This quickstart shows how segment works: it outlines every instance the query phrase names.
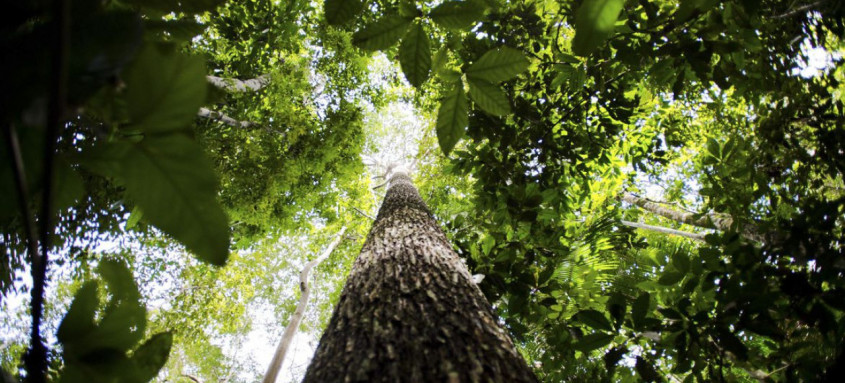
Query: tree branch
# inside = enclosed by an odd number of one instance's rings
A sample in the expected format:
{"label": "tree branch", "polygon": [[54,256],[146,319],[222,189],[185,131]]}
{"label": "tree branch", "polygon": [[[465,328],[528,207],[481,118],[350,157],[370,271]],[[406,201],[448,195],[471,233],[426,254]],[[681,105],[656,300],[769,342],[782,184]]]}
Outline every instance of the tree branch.
{"label": "tree branch", "polygon": [[621,223],[626,226],[647,230],[659,232],[668,234],[681,236],[692,239],[700,241],[704,241],[705,235],[700,233],[694,233],[677,230],[660,226],[657,226],[640,223],[633,222],[629,221],[621,220]]}
{"label": "tree branch", "polygon": [[343,236],[347,229],[344,225],[336,236],[336,237],[319,257],[307,263],[300,273],[300,282],[301,296],[294,313],[286,327],[269,367],[261,383],[275,383],[286,353],[294,336],[304,314],[310,293],[308,285],[308,277],[311,269],[329,257],[334,250],[343,238]]}
{"label": "tree branch", "polygon": [[[621,196],[621,200],[647,211],[681,223],[699,227],[726,231],[730,230],[733,223],[733,218],[711,213],[709,214],[696,214],[684,212],[669,208],[659,203],[652,202],[644,198],[626,192]],[[765,236],[761,234],[758,227],[752,223],[745,224],[740,233],[744,238],[758,242],[766,242]]]}
{"label": "tree branch", "polygon": [[207,75],[207,81],[214,86],[225,91],[235,93],[257,91],[262,89],[270,83],[270,74],[265,74],[252,79],[242,80],[230,78],[225,78]]}
{"label": "tree branch", "polygon": [[252,126],[256,125],[256,123],[249,121],[240,121],[230,117],[223,113],[211,110],[207,108],[203,107],[199,109],[197,116],[203,118],[209,119],[216,120],[226,125],[234,127],[244,128],[248,128]]}

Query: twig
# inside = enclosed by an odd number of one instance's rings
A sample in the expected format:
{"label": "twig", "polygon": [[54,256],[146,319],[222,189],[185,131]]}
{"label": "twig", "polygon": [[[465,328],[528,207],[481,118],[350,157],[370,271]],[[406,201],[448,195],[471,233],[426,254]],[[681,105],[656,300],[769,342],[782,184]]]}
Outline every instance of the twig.
{"label": "twig", "polygon": [[804,11],[808,11],[815,7],[823,4],[827,2],[827,0],[821,0],[813,3],[807,4],[788,11],[782,14],[777,15],[773,15],[772,18],[776,19],[787,18]]}
{"label": "twig", "polygon": [[676,235],[700,241],[705,241],[705,234],[687,232],[664,227],[651,225],[628,221],[623,220],[619,221],[624,225],[627,226],[641,229],[654,231],[672,235]]}
{"label": "twig", "polygon": [[374,221],[375,219],[375,218],[359,209],[355,207],[352,207],[352,210],[353,209],[361,215]]}

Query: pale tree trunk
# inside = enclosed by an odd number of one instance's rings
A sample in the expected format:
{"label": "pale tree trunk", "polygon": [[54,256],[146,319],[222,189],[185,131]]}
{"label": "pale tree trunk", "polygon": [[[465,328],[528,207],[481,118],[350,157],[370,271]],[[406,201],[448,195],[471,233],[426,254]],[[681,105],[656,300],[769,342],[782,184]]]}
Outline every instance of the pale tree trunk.
{"label": "pale tree trunk", "polygon": [[310,294],[310,289],[308,285],[308,279],[311,269],[329,257],[334,250],[342,240],[347,228],[344,226],[339,232],[336,237],[319,257],[307,263],[300,273],[300,283],[299,285],[301,292],[300,298],[294,313],[289,322],[278,345],[267,371],[262,381],[264,383],[273,383],[276,381],[287,351],[300,324],[305,312]]}
{"label": "pale tree trunk", "polygon": [[354,264],[334,313],[306,373],[304,382],[538,382],[521,356],[462,262],[435,221],[405,171],[395,171],[389,179],[387,194],[362,250]]}
{"label": "pale tree trunk", "polygon": [[[647,199],[636,196],[630,193],[623,193],[621,199],[626,202],[647,211],[681,223],[704,228],[714,229],[722,231],[728,231],[733,223],[733,218],[722,216],[715,214],[697,214],[676,210],[668,207],[663,204],[651,201]],[[760,242],[766,242],[766,239],[757,226],[748,222],[742,228],[740,235],[750,240]]]}

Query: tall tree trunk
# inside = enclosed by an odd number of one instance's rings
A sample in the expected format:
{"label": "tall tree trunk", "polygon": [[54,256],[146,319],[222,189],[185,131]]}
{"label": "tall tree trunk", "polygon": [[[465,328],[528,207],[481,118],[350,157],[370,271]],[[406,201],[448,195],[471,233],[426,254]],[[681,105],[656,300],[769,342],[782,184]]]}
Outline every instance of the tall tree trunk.
{"label": "tall tree trunk", "polygon": [[388,190],[376,220],[360,253],[353,266],[337,306],[306,373],[305,382],[537,382],[536,378],[521,356],[462,262],[433,218],[405,171],[396,171],[389,179]]}

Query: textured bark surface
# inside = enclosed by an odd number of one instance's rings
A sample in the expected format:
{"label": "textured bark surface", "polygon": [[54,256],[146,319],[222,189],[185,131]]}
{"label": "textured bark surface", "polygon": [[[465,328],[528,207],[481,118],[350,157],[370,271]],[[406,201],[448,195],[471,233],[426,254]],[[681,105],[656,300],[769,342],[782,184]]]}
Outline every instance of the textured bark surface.
{"label": "textured bark surface", "polygon": [[351,271],[338,304],[307,371],[304,382],[537,382],[536,378],[516,349],[486,300],[433,218],[406,174],[397,172],[390,180],[390,187],[365,244]]}

